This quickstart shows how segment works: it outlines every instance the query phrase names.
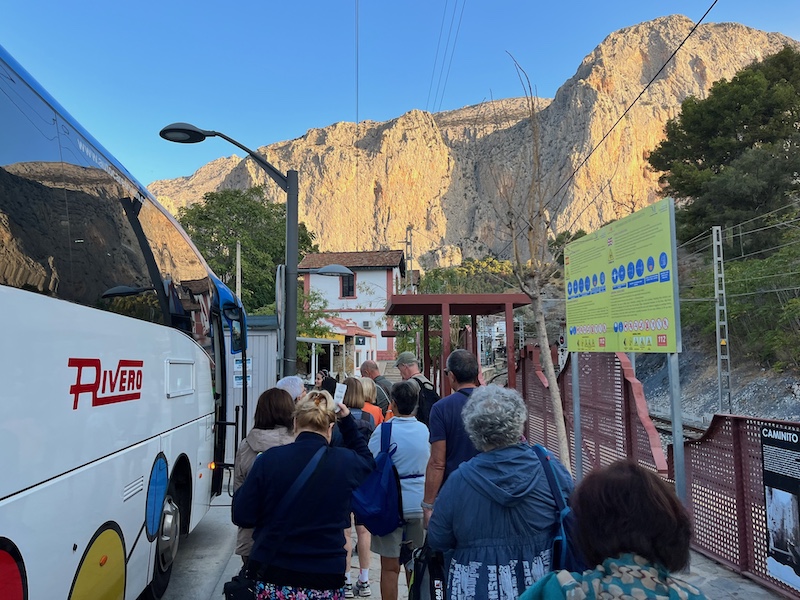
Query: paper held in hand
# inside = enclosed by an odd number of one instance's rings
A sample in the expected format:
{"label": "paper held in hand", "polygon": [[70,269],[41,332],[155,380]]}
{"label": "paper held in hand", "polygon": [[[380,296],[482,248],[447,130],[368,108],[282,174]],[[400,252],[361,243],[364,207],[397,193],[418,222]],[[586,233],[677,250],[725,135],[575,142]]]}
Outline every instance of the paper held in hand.
{"label": "paper held in hand", "polygon": [[337,383],[335,392],[334,397],[334,401],[336,406],[335,411],[339,413],[340,409],[339,404],[343,403],[345,394],[347,389],[346,385],[341,383]]}

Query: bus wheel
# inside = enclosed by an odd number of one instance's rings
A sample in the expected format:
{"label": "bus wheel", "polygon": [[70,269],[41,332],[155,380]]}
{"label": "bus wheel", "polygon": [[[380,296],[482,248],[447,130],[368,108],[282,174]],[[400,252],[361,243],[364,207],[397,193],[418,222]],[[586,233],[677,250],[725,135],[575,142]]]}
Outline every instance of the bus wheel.
{"label": "bus wheel", "polygon": [[179,547],[181,521],[180,508],[176,500],[176,491],[173,483],[171,483],[163,503],[161,521],[156,541],[157,549],[153,577],[147,591],[150,598],[157,600],[161,598],[166,591],[171,575],[172,567]]}

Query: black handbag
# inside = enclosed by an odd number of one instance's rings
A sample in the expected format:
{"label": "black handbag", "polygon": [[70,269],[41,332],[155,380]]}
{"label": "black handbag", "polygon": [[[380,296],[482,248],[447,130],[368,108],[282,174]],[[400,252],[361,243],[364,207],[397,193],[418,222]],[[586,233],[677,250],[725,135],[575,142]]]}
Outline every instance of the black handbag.
{"label": "black handbag", "polygon": [[[283,497],[273,513],[273,518],[275,522],[283,521],[285,514],[311,476],[316,470],[328,446],[324,446],[319,449],[306,466]],[[246,565],[242,570],[223,586],[223,594],[226,600],[254,600],[256,596],[256,582],[254,578],[257,574]],[[261,564],[266,565],[278,549],[286,534],[272,540],[271,551],[267,560]],[[267,533],[263,531],[261,537],[254,542],[253,549],[263,544]]]}
{"label": "black handbag", "polygon": [[246,571],[246,567],[243,567],[239,574],[235,576],[229,581],[224,584],[223,589],[223,594],[226,600],[253,600],[256,596],[256,582],[247,576]]}
{"label": "black handbag", "polygon": [[444,562],[442,553],[433,551],[428,545],[426,540],[423,546],[413,551],[413,568],[410,579],[408,600],[446,600],[447,589],[444,568]]}

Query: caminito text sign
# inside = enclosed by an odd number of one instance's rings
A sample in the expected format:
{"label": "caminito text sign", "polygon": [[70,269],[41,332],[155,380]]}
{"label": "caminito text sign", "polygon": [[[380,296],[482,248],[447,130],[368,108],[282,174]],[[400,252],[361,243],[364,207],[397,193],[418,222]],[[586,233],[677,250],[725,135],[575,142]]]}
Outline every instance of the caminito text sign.
{"label": "caminito text sign", "polygon": [[566,245],[565,252],[567,349],[576,352],[623,352],[668,353],[681,351],[674,217],[674,201],[669,197]]}

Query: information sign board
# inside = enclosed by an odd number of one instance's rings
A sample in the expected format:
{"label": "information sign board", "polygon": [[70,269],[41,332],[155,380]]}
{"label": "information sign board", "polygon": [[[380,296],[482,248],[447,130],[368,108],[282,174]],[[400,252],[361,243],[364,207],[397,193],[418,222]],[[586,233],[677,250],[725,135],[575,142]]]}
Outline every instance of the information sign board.
{"label": "information sign board", "polygon": [[567,350],[571,352],[624,352],[665,353],[680,352],[681,348],[674,218],[674,200],[666,198],[566,245],[565,252]]}
{"label": "information sign board", "polygon": [[797,549],[800,544],[800,504],[798,500],[798,490],[800,490],[800,436],[796,431],[764,424],[761,430],[761,440],[763,463],[763,478],[766,507],[765,515],[767,554],[766,567],[769,575],[791,586],[796,590],[800,590],[800,556]]}

